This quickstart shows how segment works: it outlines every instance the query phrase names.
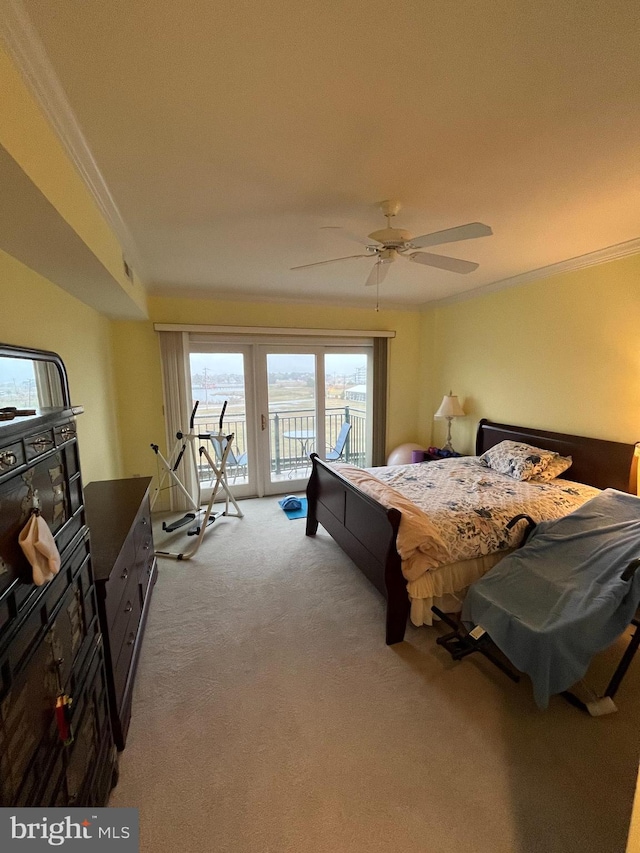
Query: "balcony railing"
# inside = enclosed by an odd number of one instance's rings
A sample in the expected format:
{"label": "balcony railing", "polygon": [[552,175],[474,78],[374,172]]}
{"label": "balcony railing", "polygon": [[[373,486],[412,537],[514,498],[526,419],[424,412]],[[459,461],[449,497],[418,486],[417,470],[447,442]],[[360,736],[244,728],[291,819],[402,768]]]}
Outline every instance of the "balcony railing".
{"label": "balcony railing", "polygon": [[[297,469],[302,469],[309,466],[308,454],[317,449],[315,444],[316,426],[315,410],[310,409],[270,413],[269,419],[271,459],[270,466],[273,475],[289,474]],[[351,425],[342,455],[343,461],[362,466],[366,458],[366,425],[365,412],[345,406],[327,409],[325,415],[325,434],[328,450],[334,446],[343,423],[348,421]],[[246,413],[242,412],[224,420],[223,427],[225,434],[234,434],[233,450],[238,459],[247,449]],[[200,434],[218,433],[219,423],[204,416],[196,418],[196,429]],[[203,473],[203,477],[210,478],[210,474]],[[296,433],[298,438],[292,437]]]}

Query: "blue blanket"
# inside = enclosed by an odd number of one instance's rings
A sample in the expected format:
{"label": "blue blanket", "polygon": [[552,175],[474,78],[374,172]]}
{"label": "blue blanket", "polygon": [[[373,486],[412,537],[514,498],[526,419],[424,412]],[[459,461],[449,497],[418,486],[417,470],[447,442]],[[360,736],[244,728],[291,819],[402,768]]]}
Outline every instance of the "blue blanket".
{"label": "blue blanket", "polygon": [[549,696],[569,688],[584,676],[593,655],[609,646],[629,625],[640,603],[640,567],[629,582],[622,580],[621,575],[630,562],[640,556],[640,498],[608,489],[563,519],[539,523],[524,546],[506,557],[469,589],[462,611],[463,620],[483,627],[496,644],[518,669],[532,677],[535,701],[540,708],[547,708]]}

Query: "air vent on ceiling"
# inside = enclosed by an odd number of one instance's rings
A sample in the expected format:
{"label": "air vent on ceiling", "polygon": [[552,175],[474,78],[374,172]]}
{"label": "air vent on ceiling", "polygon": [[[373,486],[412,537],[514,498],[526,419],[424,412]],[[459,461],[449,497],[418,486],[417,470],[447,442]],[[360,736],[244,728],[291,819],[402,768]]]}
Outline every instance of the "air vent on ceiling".
{"label": "air vent on ceiling", "polygon": [[128,279],[133,283],[134,279],[134,273],[132,268],[123,257],[123,265],[125,274]]}

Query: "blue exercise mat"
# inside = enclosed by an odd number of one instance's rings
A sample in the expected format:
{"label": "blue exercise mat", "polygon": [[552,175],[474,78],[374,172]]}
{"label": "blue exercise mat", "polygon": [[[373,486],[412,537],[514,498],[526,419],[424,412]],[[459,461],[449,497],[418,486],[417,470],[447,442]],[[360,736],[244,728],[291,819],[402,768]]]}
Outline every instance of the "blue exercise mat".
{"label": "blue exercise mat", "polygon": [[306,518],[307,514],[307,498],[297,498],[300,506],[289,509],[282,505],[283,501],[278,501],[281,507],[289,519]]}

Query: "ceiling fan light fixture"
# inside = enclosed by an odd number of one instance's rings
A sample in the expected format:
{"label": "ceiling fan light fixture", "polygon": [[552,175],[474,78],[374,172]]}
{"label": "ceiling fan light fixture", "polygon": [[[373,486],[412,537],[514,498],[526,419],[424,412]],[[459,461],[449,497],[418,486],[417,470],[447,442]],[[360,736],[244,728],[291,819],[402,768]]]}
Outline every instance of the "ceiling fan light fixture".
{"label": "ceiling fan light fixture", "polygon": [[397,257],[397,251],[393,248],[385,248],[378,253],[379,261],[377,261],[381,264],[389,264],[395,261]]}
{"label": "ceiling fan light fixture", "polygon": [[400,247],[404,245],[411,240],[411,233],[403,229],[390,228],[386,228],[375,231],[367,236],[371,239],[386,246],[392,245]]}

